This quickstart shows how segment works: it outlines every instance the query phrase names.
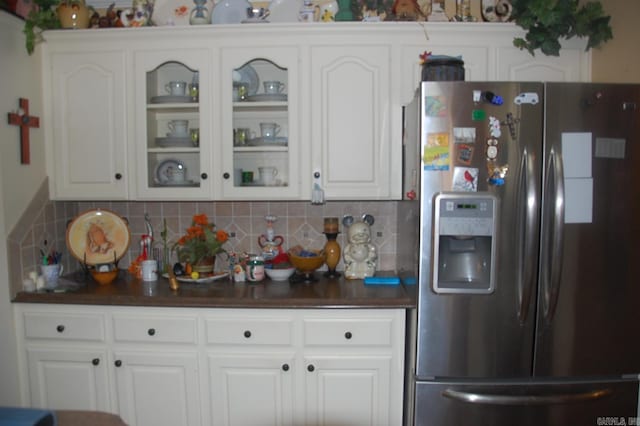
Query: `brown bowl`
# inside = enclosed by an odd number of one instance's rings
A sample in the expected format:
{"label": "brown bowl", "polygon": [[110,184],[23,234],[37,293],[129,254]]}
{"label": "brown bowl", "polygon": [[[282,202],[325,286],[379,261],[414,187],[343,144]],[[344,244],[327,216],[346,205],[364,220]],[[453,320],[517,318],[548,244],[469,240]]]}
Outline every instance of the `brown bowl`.
{"label": "brown bowl", "polygon": [[294,265],[299,272],[304,273],[309,273],[313,272],[324,264],[325,260],[325,253],[321,250],[306,250],[306,251],[315,253],[317,255],[308,257],[299,256],[291,251],[288,252],[290,263]]}
{"label": "brown bowl", "polygon": [[101,285],[107,285],[114,281],[117,278],[119,270],[117,268],[110,271],[102,272],[97,271],[93,268],[91,271],[92,276],[96,282],[97,282]]}

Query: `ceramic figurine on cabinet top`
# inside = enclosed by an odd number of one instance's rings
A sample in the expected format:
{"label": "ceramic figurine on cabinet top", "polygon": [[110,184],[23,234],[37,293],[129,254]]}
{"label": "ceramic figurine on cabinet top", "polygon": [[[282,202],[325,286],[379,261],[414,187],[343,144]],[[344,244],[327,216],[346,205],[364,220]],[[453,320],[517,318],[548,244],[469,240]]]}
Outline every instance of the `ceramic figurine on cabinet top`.
{"label": "ceramic figurine on cabinet top", "polygon": [[348,242],[345,247],[343,256],[345,267],[345,278],[350,279],[361,279],[375,275],[377,264],[377,250],[371,239],[371,232],[370,227],[374,222],[373,216],[365,214],[360,222],[354,222],[353,216],[344,216],[343,221],[343,225],[348,227],[347,236]]}

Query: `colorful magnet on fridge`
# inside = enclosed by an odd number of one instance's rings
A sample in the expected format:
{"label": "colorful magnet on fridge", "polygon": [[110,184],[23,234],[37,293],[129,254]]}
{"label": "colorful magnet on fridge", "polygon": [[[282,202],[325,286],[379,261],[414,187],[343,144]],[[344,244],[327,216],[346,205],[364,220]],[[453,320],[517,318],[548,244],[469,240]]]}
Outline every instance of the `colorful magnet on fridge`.
{"label": "colorful magnet on fridge", "polygon": [[455,191],[460,191],[473,192],[477,191],[477,182],[479,171],[477,168],[461,167],[455,167],[453,173],[453,178],[452,189]]}
{"label": "colorful magnet on fridge", "polygon": [[470,144],[462,143],[464,144],[456,144],[456,149],[457,153],[456,158],[457,162],[464,165],[468,165],[471,164],[473,156],[474,146]]}
{"label": "colorful magnet on fridge", "polygon": [[505,181],[508,171],[508,165],[498,166],[495,165],[495,162],[488,162],[487,165],[489,176],[487,180],[490,185],[499,186],[504,185]]}
{"label": "colorful magnet on fridge", "polygon": [[494,105],[498,106],[503,105],[504,101],[502,97],[493,93],[494,92],[487,91],[482,93],[482,98],[487,102]]}
{"label": "colorful magnet on fridge", "polygon": [[481,121],[485,120],[486,116],[486,114],[484,110],[473,110],[472,113],[472,120],[475,121]]}
{"label": "colorful magnet on fridge", "polygon": [[501,135],[501,124],[499,120],[495,117],[490,115],[489,120],[489,131],[490,135],[494,138],[499,138]]}

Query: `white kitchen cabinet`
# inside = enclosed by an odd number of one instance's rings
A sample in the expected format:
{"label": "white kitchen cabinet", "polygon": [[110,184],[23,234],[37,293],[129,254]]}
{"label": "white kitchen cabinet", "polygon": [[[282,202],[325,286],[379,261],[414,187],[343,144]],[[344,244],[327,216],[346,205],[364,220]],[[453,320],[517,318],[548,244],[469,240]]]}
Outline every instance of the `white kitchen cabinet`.
{"label": "white kitchen cabinet", "polygon": [[116,390],[120,415],[125,422],[132,426],[145,426],[174,425],[195,426],[201,424],[198,358],[195,350],[190,350],[185,352],[162,348],[157,350],[126,350],[115,349],[114,354],[114,362],[116,382]]}
{"label": "white kitchen cabinet", "polygon": [[50,112],[50,118],[43,120],[49,142],[46,147],[47,165],[51,181],[51,197],[57,199],[89,199],[119,200],[128,198],[128,182],[132,179],[128,172],[127,151],[128,138],[127,129],[128,120],[126,98],[127,77],[126,68],[126,54],[119,49],[111,48],[96,52],[91,46],[85,46],[86,50],[66,51],[62,45],[54,45],[50,55],[43,61],[51,70],[44,82],[46,110]]}
{"label": "white kitchen cabinet", "polygon": [[[590,81],[590,53],[584,51],[585,40],[565,40],[559,57],[532,56],[513,47],[512,41],[524,32],[513,24],[384,22],[380,23],[339,22],[332,25],[299,25],[293,24],[192,26],[102,30],[48,31],[42,46],[45,108],[46,153],[52,199],[229,200],[310,200],[314,183],[321,185],[327,200],[392,200],[401,198],[402,137],[402,107],[410,102],[420,80],[419,54],[427,50],[438,55],[462,56],[468,81],[489,80]],[[197,72],[200,94],[197,102],[168,102],[163,88],[169,80],[191,83]],[[234,101],[234,72],[248,66],[256,72],[257,81],[249,100]],[[167,124],[173,120],[188,120],[190,127],[199,129],[198,146],[189,146],[189,140],[169,141]],[[260,123],[276,123],[281,129],[277,138],[266,144],[260,133]],[[285,84],[284,96],[265,97],[263,83],[274,79]],[[184,180],[165,181],[178,163],[187,168]],[[267,184],[259,176],[260,168],[275,167],[279,173]],[[234,129],[248,129],[247,143],[234,144]],[[253,178],[243,183],[238,174],[242,170],[253,172]]]}
{"label": "white kitchen cabinet", "polygon": [[[129,424],[138,426],[213,425],[316,425],[321,424],[397,426],[402,424],[404,367],[405,310],[400,309],[194,309],[32,304],[17,304],[15,311],[18,336],[23,403],[29,406],[55,408],[98,409],[117,413]],[[65,325],[63,332],[57,330],[58,325]]]}
{"label": "white kitchen cabinet", "polygon": [[[209,104],[211,88],[211,68],[209,64],[209,51],[205,49],[167,49],[158,51],[136,52],[134,61],[135,97],[136,189],[137,199],[211,199],[211,158],[214,142],[211,136],[211,108]],[[178,94],[170,91],[169,84],[179,82],[184,91]],[[178,126],[180,120],[184,126]]]}
{"label": "white kitchen cabinet", "polygon": [[[253,46],[251,47],[226,46],[221,49],[222,109],[222,126],[221,130],[222,151],[221,162],[217,168],[221,171],[218,181],[220,185],[219,194],[222,199],[299,199],[301,195],[300,175],[301,171],[300,104],[300,66],[299,61],[300,51],[298,47]],[[278,93],[266,93],[265,82],[281,83],[282,91]],[[274,126],[275,134],[265,132],[266,126]]]}
{"label": "white kitchen cabinet", "polygon": [[393,135],[391,124],[392,96],[391,63],[392,43],[382,43],[375,45],[322,45],[310,47],[311,73],[311,94],[310,99],[312,116],[311,133],[312,171],[319,171],[321,185],[327,199],[387,199],[392,197],[395,180],[391,173],[400,169],[400,152],[392,147],[400,144],[400,135]]}
{"label": "white kitchen cabinet", "polygon": [[110,411],[111,407],[108,380],[107,356],[105,348],[86,349],[63,347],[56,347],[52,345],[45,347],[29,347],[26,352],[31,405],[35,407],[68,410],[87,410]]}
{"label": "white kitchen cabinet", "polygon": [[294,425],[294,410],[296,405],[295,388],[295,355],[294,351],[282,352],[261,352],[254,349],[248,353],[228,352],[219,354],[210,353],[208,357],[211,404],[212,425],[244,426],[249,425]]}

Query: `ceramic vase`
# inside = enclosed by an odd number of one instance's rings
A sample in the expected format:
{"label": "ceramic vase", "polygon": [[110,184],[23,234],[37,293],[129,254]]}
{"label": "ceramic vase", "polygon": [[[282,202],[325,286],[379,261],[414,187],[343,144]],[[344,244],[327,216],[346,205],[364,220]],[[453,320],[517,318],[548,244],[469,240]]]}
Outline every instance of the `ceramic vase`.
{"label": "ceramic vase", "polygon": [[85,29],[89,27],[90,19],[90,9],[85,4],[83,0],[82,2],[72,3],[61,3],[56,10],[56,12],[62,28],[71,29]]}
{"label": "ceramic vase", "polygon": [[339,277],[340,273],[336,271],[336,267],[340,261],[341,255],[341,249],[339,243],[336,241],[337,233],[325,233],[327,240],[324,249],[325,255],[326,257],[325,262],[328,268],[328,270],[324,275],[331,278]]}
{"label": "ceramic vase", "polygon": [[213,273],[215,264],[216,256],[210,256],[202,259],[192,265],[192,271],[201,274],[208,274]]}

